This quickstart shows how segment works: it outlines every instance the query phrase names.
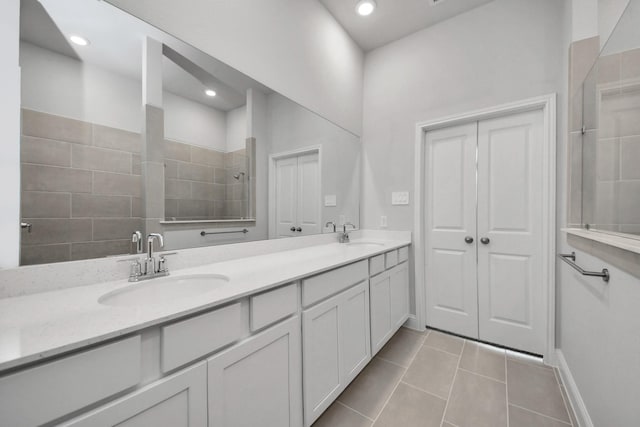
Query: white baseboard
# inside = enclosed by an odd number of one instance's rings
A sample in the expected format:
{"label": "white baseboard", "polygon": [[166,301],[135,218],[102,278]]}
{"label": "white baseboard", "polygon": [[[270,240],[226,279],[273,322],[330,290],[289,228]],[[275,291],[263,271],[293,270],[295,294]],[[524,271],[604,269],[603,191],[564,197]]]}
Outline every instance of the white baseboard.
{"label": "white baseboard", "polygon": [[420,325],[415,314],[410,314],[407,320],[404,324],[403,326],[407,328],[422,332],[426,330],[426,329],[425,325]]}
{"label": "white baseboard", "polygon": [[569,399],[569,403],[577,419],[579,427],[594,427],[593,423],[589,415],[585,404],[580,394],[567,363],[561,350],[557,349],[556,352],[556,357],[562,382],[564,386]]}

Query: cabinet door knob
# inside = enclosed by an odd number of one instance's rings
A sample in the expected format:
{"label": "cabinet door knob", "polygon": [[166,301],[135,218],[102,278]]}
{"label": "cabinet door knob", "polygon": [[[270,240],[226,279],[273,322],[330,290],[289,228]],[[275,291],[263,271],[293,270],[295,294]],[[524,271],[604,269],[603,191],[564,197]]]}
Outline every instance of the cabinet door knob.
{"label": "cabinet door knob", "polygon": [[291,227],[290,230],[290,231],[295,232],[296,230],[296,228],[295,227]]}
{"label": "cabinet door knob", "polygon": [[480,239],[481,243],[486,245],[490,243],[490,239],[487,237],[483,237]]}
{"label": "cabinet door knob", "polygon": [[465,239],[464,239],[467,244],[469,244],[473,243],[474,239],[474,238],[470,236],[466,236]]}
{"label": "cabinet door knob", "polygon": [[301,227],[299,227],[294,231],[301,232],[302,231]]}

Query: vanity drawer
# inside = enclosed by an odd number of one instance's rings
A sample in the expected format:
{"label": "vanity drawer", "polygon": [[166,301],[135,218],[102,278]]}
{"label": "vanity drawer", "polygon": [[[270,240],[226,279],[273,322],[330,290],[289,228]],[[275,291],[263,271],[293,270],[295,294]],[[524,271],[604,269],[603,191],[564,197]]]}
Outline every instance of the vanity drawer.
{"label": "vanity drawer", "polygon": [[380,254],[380,255],[375,256],[370,259],[369,264],[370,271],[369,272],[370,276],[373,276],[382,272],[385,270],[385,258],[384,254]]}
{"label": "vanity drawer", "polygon": [[298,301],[297,284],[291,284],[254,296],[250,298],[250,323],[251,331],[255,331],[297,312]]}
{"label": "vanity drawer", "polygon": [[161,328],[161,351],[162,371],[167,372],[197,359],[239,339],[246,335],[246,324],[243,320],[241,303],[237,302],[228,306],[182,321]]}
{"label": "vanity drawer", "polygon": [[409,247],[407,246],[403,247],[398,249],[398,262],[400,263],[408,260],[409,254]]}
{"label": "vanity drawer", "polygon": [[0,414],[2,414],[2,425],[14,427],[40,425],[51,421],[136,385],[141,381],[141,340],[139,335],[106,345],[0,378]]}
{"label": "vanity drawer", "polygon": [[358,283],[367,279],[368,275],[368,260],[363,260],[352,264],[305,279],[302,283],[302,300],[303,306],[308,306],[329,296],[333,295]]}
{"label": "vanity drawer", "polygon": [[398,252],[397,250],[393,250],[386,253],[385,254],[385,265],[386,269],[392,268],[393,267],[398,264]]}

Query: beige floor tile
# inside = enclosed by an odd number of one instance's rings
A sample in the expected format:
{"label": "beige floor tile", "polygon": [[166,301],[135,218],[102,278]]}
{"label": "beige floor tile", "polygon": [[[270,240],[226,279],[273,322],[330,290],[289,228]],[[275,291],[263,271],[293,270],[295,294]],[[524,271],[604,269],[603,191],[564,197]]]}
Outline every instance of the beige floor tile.
{"label": "beige floor tile", "polygon": [[313,427],[368,427],[372,425],[372,421],[364,417],[351,409],[346,407],[340,403],[336,402],[331,405],[313,425]]}
{"label": "beige floor tile", "polygon": [[509,427],[568,427],[571,425],[530,411],[511,405],[509,405]]}
{"label": "beige floor tile", "polygon": [[459,367],[478,374],[487,376],[503,382],[505,381],[505,351],[501,349],[487,345],[466,341],[461,358]]}
{"label": "beige floor tile", "polygon": [[452,384],[457,367],[459,357],[431,347],[423,346],[419,351],[411,365],[403,378],[404,382],[426,391],[444,399],[448,398],[450,389]]}
{"label": "beige floor tile", "polygon": [[439,427],[442,419],[446,401],[426,393],[404,384],[400,383],[388,402],[380,416],[376,421],[374,426],[379,427],[417,426],[424,427]]}
{"label": "beige floor tile", "polygon": [[461,353],[464,341],[463,339],[437,331],[431,330],[425,341],[425,345],[426,345],[446,351],[450,353],[459,355]]}
{"label": "beige floor tile", "polygon": [[458,370],[446,411],[445,420],[459,427],[498,427],[507,426],[506,387],[503,383],[462,370]]}
{"label": "beige floor tile", "polygon": [[393,391],[397,383],[406,370],[394,364],[380,359],[375,358],[367,366],[339,397],[338,400],[347,406],[372,419],[375,419],[381,411],[386,401]]}
{"label": "beige floor tile", "polygon": [[445,422],[441,425],[444,427],[457,427],[455,426],[454,425],[447,422]]}
{"label": "beige floor tile", "polygon": [[380,351],[376,356],[405,367],[408,367],[412,359],[424,342],[425,337],[419,333],[403,328],[401,328]]}
{"label": "beige floor tile", "polygon": [[564,404],[559,386],[556,380],[555,375],[551,369],[537,367],[533,365],[517,362],[513,360],[507,360],[507,379],[509,403],[511,403],[519,406],[562,421],[569,423],[570,419]]}

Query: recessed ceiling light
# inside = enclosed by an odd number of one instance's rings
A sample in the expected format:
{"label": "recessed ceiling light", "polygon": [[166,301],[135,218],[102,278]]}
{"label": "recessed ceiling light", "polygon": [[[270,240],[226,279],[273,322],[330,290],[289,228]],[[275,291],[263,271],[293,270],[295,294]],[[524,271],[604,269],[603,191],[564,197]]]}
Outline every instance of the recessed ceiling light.
{"label": "recessed ceiling light", "polygon": [[376,8],[376,4],[374,0],[361,0],[357,3],[356,7],[356,11],[359,15],[363,16],[367,16],[371,14],[375,9]]}
{"label": "recessed ceiling light", "polygon": [[71,42],[77,45],[82,46],[86,46],[90,44],[89,40],[77,35],[71,35],[69,38]]}
{"label": "recessed ceiling light", "polygon": [[212,97],[216,96],[216,92],[214,90],[208,89],[206,91],[205,89],[205,94],[208,96]]}

